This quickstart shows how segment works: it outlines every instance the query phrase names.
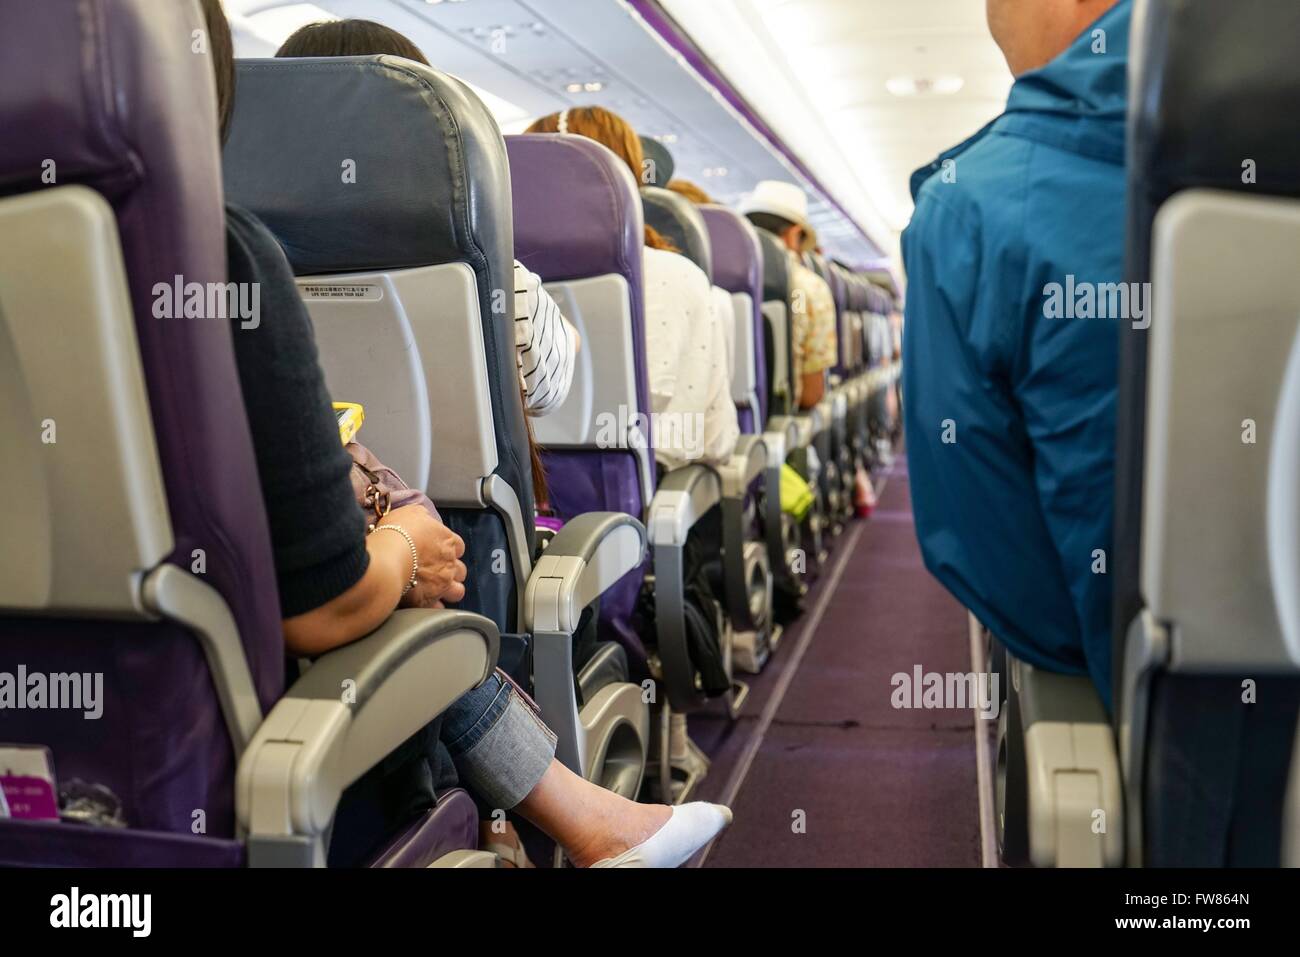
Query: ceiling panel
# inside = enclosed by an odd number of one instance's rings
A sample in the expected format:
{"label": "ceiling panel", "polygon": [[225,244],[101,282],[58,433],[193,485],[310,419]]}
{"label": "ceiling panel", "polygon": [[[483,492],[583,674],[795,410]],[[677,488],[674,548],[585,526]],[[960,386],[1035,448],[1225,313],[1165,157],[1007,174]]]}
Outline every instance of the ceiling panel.
{"label": "ceiling panel", "polygon": [[[852,214],[896,251],[898,234],[910,218],[912,205],[908,188],[911,172],[978,130],[1002,111],[1013,79],[986,28],[983,0],[661,0],[664,6]],[[950,95],[895,96],[886,85],[894,78],[929,80],[944,76],[961,77],[961,90]]]}
{"label": "ceiling panel", "polygon": [[[983,0],[662,0],[664,6],[831,193],[835,203],[823,197],[619,0],[318,0],[224,0],[236,26],[239,56],[267,56],[298,25],[328,16],[370,18],[410,35],[438,68],[457,75],[494,97],[490,103],[507,133],[520,130],[535,116],[582,104],[603,104],[623,114],[644,134],[665,139],[683,177],[695,180],[722,202],[736,203],[762,178],[794,179],[809,188],[814,219],[831,254],[857,265],[896,253],[898,232],[911,213],[905,185],[912,169],[975,129],[1000,109],[1010,79],[983,25]],[[889,77],[959,71],[967,85],[954,97],[899,99],[884,89]]]}

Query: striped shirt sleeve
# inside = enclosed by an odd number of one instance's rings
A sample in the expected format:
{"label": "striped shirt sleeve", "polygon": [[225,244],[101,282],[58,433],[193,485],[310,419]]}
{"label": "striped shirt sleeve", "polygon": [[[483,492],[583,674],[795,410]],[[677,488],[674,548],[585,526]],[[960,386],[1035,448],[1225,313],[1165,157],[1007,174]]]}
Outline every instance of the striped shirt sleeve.
{"label": "striped shirt sleeve", "polygon": [[576,336],[572,327],[550,295],[543,289],[540,278],[516,261],[515,266],[515,337],[520,373],[528,412],[535,416],[543,416],[557,409],[565,400],[571,386],[575,367]]}

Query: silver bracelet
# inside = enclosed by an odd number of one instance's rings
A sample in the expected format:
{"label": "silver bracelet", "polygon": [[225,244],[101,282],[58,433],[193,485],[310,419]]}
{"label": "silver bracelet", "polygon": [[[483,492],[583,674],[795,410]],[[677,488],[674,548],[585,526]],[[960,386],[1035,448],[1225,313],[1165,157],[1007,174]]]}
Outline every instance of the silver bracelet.
{"label": "silver bracelet", "polygon": [[397,525],[386,524],[377,526],[375,532],[386,529],[397,532],[406,540],[411,551],[413,562],[413,569],[411,577],[402,594],[403,598],[417,583],[418,579],[419,561],[418,550],[413,539],[405,529]]}

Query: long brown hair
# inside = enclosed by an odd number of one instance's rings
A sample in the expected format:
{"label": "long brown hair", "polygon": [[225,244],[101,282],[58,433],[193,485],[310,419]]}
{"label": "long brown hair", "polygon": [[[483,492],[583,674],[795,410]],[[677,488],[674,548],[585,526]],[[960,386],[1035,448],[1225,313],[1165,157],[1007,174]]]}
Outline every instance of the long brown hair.
{"label": "long brown hair", "polygon": [[[568,109],[565,125],[566,132],[587,137],[607,147],[625,162],[640,187],[648,182],[644,150],[639,137],[632,126],[619,115],[599,106]],[[561,113],[555,113],[537,120],[527,129],[527,133],[561,133]],[[678,252],[674,245],[650,226],[645,226],[645,244],[650,248]]]}
{"label": "long brown hair", "polygon": [[[275,54],[279,58],[338,57],[388,55],[401,57],[431,66],[427,58],[414,42],[400,32],[373,21],[358,19],[346,19],[311,24],[301,28],[286,40]],[[533,429],[532,418],[527,412],[526,396],[521,383],[520,394],[530,458],[534,500],[538,508],[544,507],[549,499],[545,471]]]}
{"label": "long brown hair", "polygon": [[201,0],[200,5],[205,21],[216,84],[218,120],[221,141],[224,145],[228,135],[233,114],[236,82],[232,36],[230,27],[220,0]]}
{"label": "long brown hair", "polygon": [[712,205],[713,199],[700,187],[691,181],[680,179],[673,179],[667,184],[666,188],[682,196],[696,205]]}

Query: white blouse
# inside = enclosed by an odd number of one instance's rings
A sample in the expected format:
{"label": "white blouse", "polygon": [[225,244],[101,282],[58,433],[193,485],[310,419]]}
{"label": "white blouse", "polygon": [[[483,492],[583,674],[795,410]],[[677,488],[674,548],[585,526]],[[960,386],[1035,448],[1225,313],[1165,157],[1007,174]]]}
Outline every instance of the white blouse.
{"label": "white blouse", "polygon": [[566,399],[573,380],[577,341],[576,331],[562,314],[558,306],[543,288],[541,278],[516,261],[515,266],[515,340],[519,368],[527,412],[535,416],[543,416],[557,409]]}
{"label": "white blouse", "polygon": [[656,460],[669,470],[691,462],[720,465],[732,455],[739,433],[736,410],[732,401],[724,324],[719,320],[709,279],[695,264],[681,255],[646,247],[644,265],[647,364],[654,420],[653,425]]}
{"label": "white blouse", "polygon": [[714,312],[723,332],[725,343],[726,364],[728,375],[728,383],[734,381],[736,369],[736,332],[735,309],[731,294],[719,287],[713,286],[711,290]]}

